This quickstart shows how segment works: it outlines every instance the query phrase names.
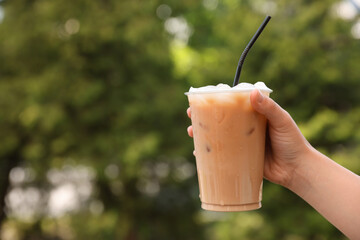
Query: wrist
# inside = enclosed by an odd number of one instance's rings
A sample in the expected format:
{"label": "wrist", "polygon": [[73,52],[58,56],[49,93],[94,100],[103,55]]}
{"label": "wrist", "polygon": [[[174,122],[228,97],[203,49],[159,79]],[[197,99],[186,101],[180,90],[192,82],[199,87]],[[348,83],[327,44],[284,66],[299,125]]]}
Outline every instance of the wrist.
{"label": "wrist", "polygon": [[299,159],[297,166],[293,170],[291,177],[287,184],[283,186],[303,197],[311,190],[313,181],[315,180],[318,169],[318,161],[320,161],[321,155],[318,151],[309,144],[308,143],[304,152]]}

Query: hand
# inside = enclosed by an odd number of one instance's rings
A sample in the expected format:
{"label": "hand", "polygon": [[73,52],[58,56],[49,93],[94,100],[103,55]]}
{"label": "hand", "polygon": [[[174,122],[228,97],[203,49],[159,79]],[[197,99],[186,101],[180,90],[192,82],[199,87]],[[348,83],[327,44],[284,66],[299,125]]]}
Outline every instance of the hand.
{"label": "hand", "polygon": [[[287,187],[291,184],[292,179],[296,170],[301,164],[301,159],[310,153],[312,148],[305,138],[304,138],[296,124],[288,113],[270,98],[261,94],[259,90],[254,90],[251,94],[250,98],[253,108],[258,112],[264,115],[268,120],[268,132],[266,142],[266,147],[264,171],[264,177],[270,181]],[[187,130],[190,137],[193,137],[193,133],[192,126],[189,126]],[[191,119],[190,107],[186,110],[188,115]]]}
{"label": "hand", "polygon": [[250,96],[251,104],[255,110],[266,117],[268,121],[268,133],[266,141],[266,147],[264,171],[264,177],[270,181],[288,187],[291,183],[295,172],[301,164],[301,162],[307,155],[311,154],[311,146],[302,134],[294,121],[289,114],[270,98],[264,95],[259,91],[253,91]]}

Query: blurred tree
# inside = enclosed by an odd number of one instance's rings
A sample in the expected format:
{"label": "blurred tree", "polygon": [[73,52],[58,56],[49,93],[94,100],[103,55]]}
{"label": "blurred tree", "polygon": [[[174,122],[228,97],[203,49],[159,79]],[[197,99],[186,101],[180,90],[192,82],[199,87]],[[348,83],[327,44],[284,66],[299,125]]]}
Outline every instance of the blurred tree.
{"label": "blurred tree", "polygon": [[[8,177],[11,169],[17,165],[33,168],[37,176],[24,188],[33,187],[50,192],[49,169],[61,169],[63,165],[88,165],[95,170],[96,176],[92,199],[97,199],[104,207],[104,215],[92,215],[86,207],[72,217],[55,220],[45,220],[49,213],[46,209],[37,217],[33,217],[26,230],[16,227],[23,239],[32,239],[36,236],[57,236],[63,238],[62,228],[69,228],[72,236],[78,239],[98,238],[103,239],[142,239],[146,238],[165,239],[172,235],[177,239],[201,239],[201,228],[194,217],[199,205],[194,199],[194,173],[189,180],[175,179],[167,172],[182,165],[194,168],[184,157],[192,142],[181,144],[188,140],[184,131],[188,119],[183,113],[186,108],[186,100],[183,95],[185,83],[179,83],[172,75],[172,65],[168,49],[168,37],[163,28],[163,21],[156,16],[156,9],[160,3],[156,1],[98,1],[94,2],[30,1],[21,0],[1,2],[6,14],[0,26],[0,45],[1,105],[0,126],[1,186],[2,200],[9,185]],[[57,221],[63,221],[63,227]],[[4,209],[3,201],[0,209]],[[90,200],[84,206],[90,205]]]}
{"label": "blurred tree", "polygon": [[[295,195],[280,187],[265,182],[263,208],[255,212],[226,214],[206,212],[200,209],[191,140],[187,137],[185,129],[189,122],[185,114],[187,103],[184,93],[189,87],[223,82],[231,84],[239,56],[267,12],[274,17],[247,57],[241,79],[250,82],[263,81],[274,90],[273,97],[292,114],[311,143],[354,172],[360,173],[360,130],[356,126],[360,123],[359,68],[360,57],[356,54],[360,47],[349,31],[356,20],[344,21],[334,13],[334,1],[269,1],[262,0],[144,1],[89,1],[2,0],[0,5],[4,10],[4,18],[0,22],[0,206],[5,211],[0,214],[1,237],[5,239],[270,239],[342,239],[343,235]],[[56,215],[51,207],[55,197],[64,205],[75,204],[71,211]],[[74,189],[82,199],[77,206],[74,198],[65,198],[68,194],[60,189]],[[78,183],[68,186],[84,176],[91,186]],[[24,210],[21,215],[14,214],[14,205]],[[23,208],[27,201],[31,203],[27,209]]]}

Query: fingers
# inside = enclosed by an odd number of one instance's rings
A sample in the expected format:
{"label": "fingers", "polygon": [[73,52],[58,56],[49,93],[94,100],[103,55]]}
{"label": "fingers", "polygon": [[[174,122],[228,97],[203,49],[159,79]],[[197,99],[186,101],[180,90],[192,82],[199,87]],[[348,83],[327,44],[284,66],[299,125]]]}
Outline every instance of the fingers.
{"label": "fingers", "polygon": [[[188,135],[191,137],[193,137],[193,131],[192,126],[189,126],[187,129]],[[191,117],[191,113],[190,106],[187,110],[187,114],[190,119]]]}
{"label": "fingers", "polygon": [[[193,137],[193,130],[192,126],[189,126],[187,129],[188,135],[191,137]],[[187,114],[190,119],[191,117],[191,113],[190,106],[187,110]],[[193,154],[195,157],[195,151],[194,149]]]}
{"label": "fingers", "polygon": [[191,137],[193,137],[193,130],[192,126],[189,126],[187,129],[188,135]]}
{"label": "fingers", "polygon": [[276,128],[281,128],[288,123],[292,121],[290,115],[283,109],[274,101],[270,98],[266,96],[265,96],[258,90],[254,90],[251,94],[250,98],[253,108],[258,112],[264,115],[268,120],[270,125],[271,125]]}

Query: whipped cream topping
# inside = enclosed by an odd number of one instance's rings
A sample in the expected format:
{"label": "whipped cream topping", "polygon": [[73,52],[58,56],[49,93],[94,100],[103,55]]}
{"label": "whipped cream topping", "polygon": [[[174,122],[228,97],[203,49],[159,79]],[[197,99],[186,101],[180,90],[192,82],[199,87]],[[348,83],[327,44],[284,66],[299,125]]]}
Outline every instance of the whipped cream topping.
{"label": "whipped cream topping", "polygon": [[262,82],[258,82],[254,84],[248,83],[240,83],[234,87],[230,87],[229,85],[221,83],[215,86],[214,85],[210,85],[198,88],[195,88],[191,87],[189,91],[185,93],[186,95],[196,93],[208,93],[229,92],[238,92],[251,91],[255,89],[271,93],[273,91],[265,85],[266,84]]}

